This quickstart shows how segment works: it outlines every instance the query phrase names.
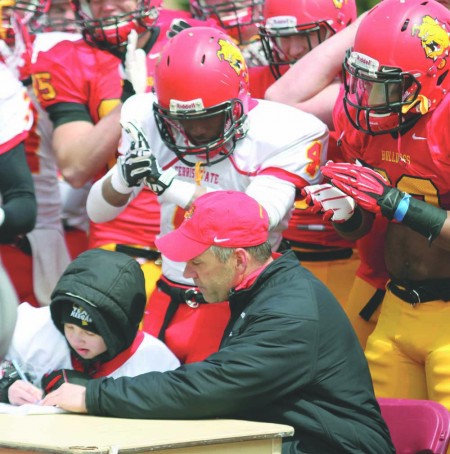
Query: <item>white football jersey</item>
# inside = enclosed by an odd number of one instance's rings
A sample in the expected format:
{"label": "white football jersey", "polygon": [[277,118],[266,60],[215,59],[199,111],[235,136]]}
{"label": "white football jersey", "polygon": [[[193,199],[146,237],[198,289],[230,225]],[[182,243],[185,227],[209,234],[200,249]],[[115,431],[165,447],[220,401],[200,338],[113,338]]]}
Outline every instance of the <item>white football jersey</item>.
{"label": "white football jersey", "polygon": [[0,126],[0,152],[7,150],[2,150],[2,145],[6,144],[16,137],[20,135],[25,131],[29,131],[33,123],[33,116],[27,91],[11,70],[7,67],[5,63],[0,62]]}
{"label": "white football jersey", "polygon": [[[208,167],[202,167],[200,176],[193,166],[189,166],[178,159],[174,152],[168,149],[160,137],[153,114],[152,105],[157,99],[152,93],[130,97],[123,105],[121,118],[122,124],[132,120],[140,126],[146,135],[152,152],[163,169],[174,167],[177,171],[179,180],[201,185],[209,190],[235,190],[245,192],[256,199],[263,207],[268,199],[273,203],[273,186],[265,191],[265,186],[260,186],[261,178],[271,177],[285,187],[287,183],[291,185],[288,208],[284,210],[281,222],[271,230],[270,242],[276,250],[281,240],[281,233],[287,226],[295,196],[296,188],[317,183],[322,179],[319,169],[326,161],[326,154],[328,142],[328,131],[326,125],[314,116],[287,105],[259,99],[256,106],[248,112],[248,134],[236,143],[235,151],[227,158]],[[164,193],[159,199],[161,204],[161,235],[166,234],[176,227],[180,219],[178,205],[167,200]],[[163,256],[163,275],[176,282],[192,285],[192,281],[183,278],[184,264],[172,262]],[[122,136],[121,152],[125,152],[130,146],[129,136],[125,132]],[[280,200],[280,206],[286,206],[286,200]]]}

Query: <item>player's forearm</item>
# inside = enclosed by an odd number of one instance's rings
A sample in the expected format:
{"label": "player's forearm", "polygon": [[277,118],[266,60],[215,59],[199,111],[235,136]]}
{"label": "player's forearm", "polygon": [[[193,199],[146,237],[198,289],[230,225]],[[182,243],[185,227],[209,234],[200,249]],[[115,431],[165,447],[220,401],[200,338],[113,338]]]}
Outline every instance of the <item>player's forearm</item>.
{"label": "player's forearm", "polygon": [[356,206],[353,216],[344,223],[333,223],[333,227],[339,234],[343,238],[349,241],[355,241],[361,238],[367,234],[372,227],[374,220],[374,215],[371,213]]}
{"label": "player's forearm", "polygon": [[117,107],[95,125],[87,122],[78,121],[64,124],[54,130],[53,145],[57,156],[59,168],[60,168],[64,178],[75,188],[81,187],[98,174],[102,169],[106,168],[107,163],[114,158],[116,153],[121,134],[121,130],[119,122],[120,114],[120,107]]}
{"label": "player's forearm", "polygon": [[131,195],[131,190],[126,193],[121,193],[114,189],[111,183],[111,174],[116,171],[117,167],[115,165],[109,172],[92,186],[89,192],[86,204],[87,214],[92,221],[98,223],[110,221],[115,218],[124,210]]}
{"label": "player's forearm", "polygon": [[341,70],[345,55],[347,49],[353,45],[354,39],[358,25],[363,15],[361,15],[355,22],[337,34],[326,40],[295,63],[284,75],[268,88],[265,95],[266,99],[294,105],[298,103],[306,101],[321,91],[334,80]]}
{"label": "player's forearm", "polygon": [[439,247],[448,251],[450,251],[450,221],[449,212],[447,212],[447,217],[443,225],[439,234],[434,241],[433,244]]}
{"label": "player's forearm", "polygon": [[337,80],[329,85],[319,93],[306,101],[294,104],[294,107],[314,115],[324,122],[330,130],[334,130],[334,127],[332,113],[339,91],[341,81]]}

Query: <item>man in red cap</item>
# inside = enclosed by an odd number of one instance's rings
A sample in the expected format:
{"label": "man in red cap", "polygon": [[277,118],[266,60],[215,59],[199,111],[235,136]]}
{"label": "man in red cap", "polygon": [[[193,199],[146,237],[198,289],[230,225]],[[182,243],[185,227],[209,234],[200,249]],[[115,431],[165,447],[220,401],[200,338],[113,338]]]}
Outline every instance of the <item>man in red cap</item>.
{"label": "man in red cap", "polygon": [[374,395],[365,357],[354,332],[339,303],[321,282],[299,264],[294,252],[272,254],[268,238],[269,222],[267,213],[257,201],[244,193],[236,191],[216,191],[201,196],[193,204],[180,227],[157,240],[157,246],[168,259],[186,262],[184,275],[192,278],[209,304],[229,300],[232,315],[218,350],[203,361],[184,365],[176,370],[159,373],[152,372],[131,378],[89,380],[86,387],[66,383],[44,399],[43,405],[56,405],[69,411],[126,418],[179,419],[232,418],[287,424],[295,427],[295,435],[284,440],[282,453],[315,453],[360,452],[386,454],[394,452],[389,433]]}

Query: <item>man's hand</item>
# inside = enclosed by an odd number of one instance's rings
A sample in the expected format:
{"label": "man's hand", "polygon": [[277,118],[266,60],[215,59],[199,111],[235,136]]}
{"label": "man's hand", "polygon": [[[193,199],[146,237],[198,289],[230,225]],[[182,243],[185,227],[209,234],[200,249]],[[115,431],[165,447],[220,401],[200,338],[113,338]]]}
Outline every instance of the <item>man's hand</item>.
{"label": "man's hand", "polygon": [[9,387],[8,392],[8,399],[10,404],[17,405],[30,404],[34,404],[41,400],[43,395],[43,391],[38,388],[30,383],[22,380],[17,380]]}
{"label": "man's hand", "polygon": [[346,221],[353,215],[355,207],[355,201],[345,193],[330,184],[318,184],[304,187],[301,191],[307,203],[312,207],[312,211],[316,213],[322,212],[324,221],[332,220],[332,222],[341,223]]}
{"label": "man's hand", "polygon": [[406,195],[390,185],[381,175],[371,168],[347,163],[336,163],[328,162],[321,170],[322,174],[326,177],[330,179],[332,184],[354,199],[361,208],[373,213],[380,213],[391,221],[393,219],[400,202]]}
{"label": "man's hand", "polygon": [[165,171],[163,171],[154,157],[152,156],[151,166],[151,170],[149,176],[148,174],[145,180],[145,183],[155,194],[160,195],[170,186],[174,179],[178,174],[175,169],[171,168]]}
{"label": "man's hand", "polygon": [[142,130],[135,122],[131,121],[125,124],[122,124],[122,128],[127,132],[131,140],[130,148],[126,154],[118,157],[117,164],[121,179],[121,183],[130,188],[134,186],[139,186],[150,173],[152,164],[152,154],[148,142]]}
{"label": "man's hand", "polygon": [[143,181],[155,194],[160,195],[169,187],[173,180],[177,176],[177,172],[173,167],[163,172],[156,159],[151,153],[149,144],[144,132],[135,122],[130,121],[122,126],[131,138],[131,144],[129,152],[125,155],[118,158],[118,164],[122,178],[129,187],[134,186],[139,186]]}
{"label": "man's hand", "polygon": [[67,383],[63,383],[57,390],[50,393],[43,399],[41,405],[51,406],[55,406],[71,412],[80,413],[87,413],[86,402],[85,404],[86,394],[86,389],[84,386]]}
{"label": "man's hand", "polygon": [[122,103],[135,94],[145,93],[147,89],[147,57],[144,49],[137,48],[138,35],[136,31],[132,30],[129,34],[125,54],[123,58],[123,62],[119,65],[119,74],[123,81],[123,91],[121,97]]}

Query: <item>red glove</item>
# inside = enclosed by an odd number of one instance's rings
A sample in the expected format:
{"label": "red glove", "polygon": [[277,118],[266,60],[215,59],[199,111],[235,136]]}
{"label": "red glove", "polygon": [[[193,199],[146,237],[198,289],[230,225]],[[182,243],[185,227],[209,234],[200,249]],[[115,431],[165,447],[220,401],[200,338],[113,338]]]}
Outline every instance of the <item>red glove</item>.
{"label": "red glove", "polygon": [[405,194],[393,187],[378,173],[371,168],[347,163],[338,163],[328,162],[325,166],[320,169],[322,173],[325,177],[330,179],[332,184],[354,199],[361,208],[373,213],[381,213],[390,220],[392,220],[399,204]]}
{"label": "red glove", "polygon": [[320,184],[307,186],[302,189],[302,194],[305,198],[306,202],[311,206],[314,213],[323,212],[323,220],[339,223],[345,222],[354,214],[355,202],[353,199],[336,187],[335,187],[327,183],[325,184]]}

